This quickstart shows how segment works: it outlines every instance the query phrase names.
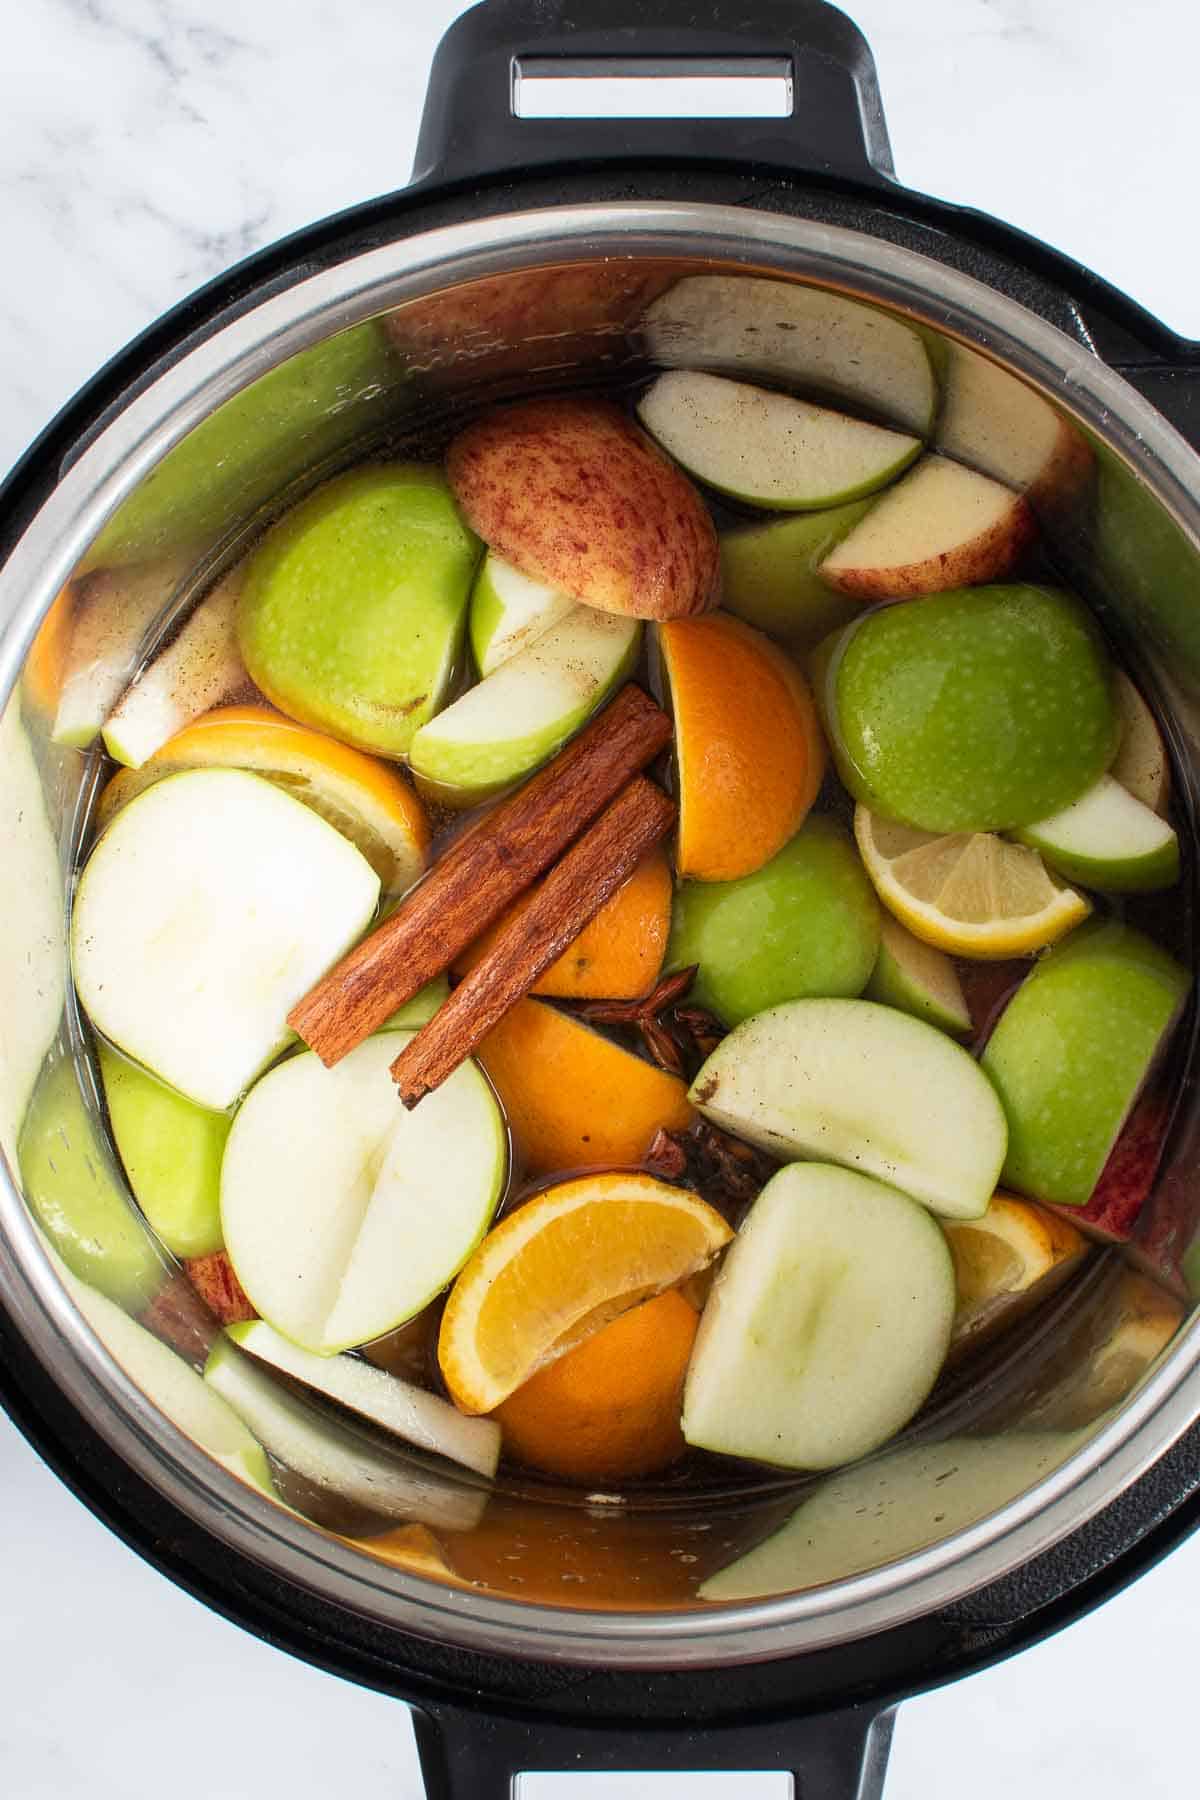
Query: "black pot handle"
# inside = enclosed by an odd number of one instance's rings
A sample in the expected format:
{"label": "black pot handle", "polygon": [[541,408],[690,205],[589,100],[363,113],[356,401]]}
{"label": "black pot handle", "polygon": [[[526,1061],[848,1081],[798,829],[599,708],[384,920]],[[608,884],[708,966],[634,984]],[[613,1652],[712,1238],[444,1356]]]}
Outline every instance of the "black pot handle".
{"label": "black pot handle", "polygon": [[[412,178],[416,182],[468,181],[538,168],[661,156],[673,162],[716,159],[880,186],[894,173],[873,58],[859,29],[827,0],[484,0],[454,22],[442,39],[432,65]],[[518,116],[513,103],[520,80],[538,62],[543,74],[741,74],[790,73],[793,111],[780,118],[535,118]]]}
{"label": "black pot handle", "polygon": [[787,1772],[793,1775],[796,1800],[877,1800],[882,1795],[895,1712],[866,1705],[815,1718],[716,1726],[629,1729],[575,1726],[552,1720],[521,1720],[436,1704],[413,1710],[414,1726],[428,1800],[510,1800],[518,1773],[650,1772],[705,1773],[734,1770],[752,1774]]}

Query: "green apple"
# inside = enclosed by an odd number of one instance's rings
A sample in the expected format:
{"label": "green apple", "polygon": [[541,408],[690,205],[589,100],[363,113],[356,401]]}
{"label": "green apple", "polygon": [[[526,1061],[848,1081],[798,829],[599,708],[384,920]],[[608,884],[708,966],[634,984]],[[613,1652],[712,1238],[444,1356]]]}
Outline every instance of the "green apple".
{"label": "green apple", "polygon": [[146,1395],[180,1430],[239,1478],[276,1499],[276,1490],[265,1451],[232,1408],[184,1359],[100,1292],[78,1280],[60,1265],[60,1275],[71,1297],[109,1353]]}
{"label": "green apple", "polygon": [[486,1489],[390,1452],[375,1439],[332,1412],[289,1391],[222,1333],[209,1355],[203,1378],[277,1460],[312,1484],[364,1506],[374,1514],[467,1532],[479,1524],[489,1499]]}
{"label": "green apple", "polygon": [[221,1213],[226,1248],[242,1286],[260,1315],[300,1347],[327,1356],[382,1336],[412,1317],[448,1284],[481,1239],[503,1191],[507,1165],[507,1131],[493,1092],[475,1062],[468,1061],[411,1113],[399,1106],[389,1066],[409,1039],[390,1031],[365,1041],[330,1070],[311,1052],[287,1059],[256,1084],[236,1115],[221,1170]]}
{"label": "green apple", "polygon": [[1161,731],[1149,706],[1135,685],[1119,668],[1115,673],[1114,695],[1120,730],[1120,746],[1109,773],[1134,797],[1160,815],[1165,815],[1169,801],[1170,783],[1170,761]]}
{"label": "green apple", "polygon": [[897,920],[885,913],[882,922],[879,955],[865,989],[866,998],[897,1008],[955,1036],[971,1032],[971,1017],[954,964],[949,956],[916,938]]}
{"label": "green apple", "polygon": [[243,576],[240,568],[224,578],[192,611],[181,631],[152,660],[116,704],[103,726],[104,747],[117,762],[139,768],[172,736],[204,712],[253,691],[235,639],[235,613]]}
{"label": "green apple", "polygon": [[818,565],[865,514],[872,502],[864,499],[818,512],[785,517],[733,528],[721,535],[722,606],[803,656],[825,637],[858,616],[862,605],[830,588],[817,573]]}
{"label": "green apple", "polygon": [[105,1099],[116,1145],[134,1196],[158,1236],[171,1252],[181,1258],[204,1256],[222,1248],[219,1203],[220,1164],[231,1121],[230,1115],[200,1107],[103,1043],[99,1044],[99,1059]]}
{"label": "green apple", "polygon": [[804,999],[775,1007],[737,1026],[705,1061],[689,1093],[691,1102],[714,1123],[782,1157],[837,1162],[886,1182],[949,1218],[977,1218],[987,1210],[1004,1159],[1007,1137],[1004,1115],[992,1086],[966,1051],[935,1028],[892,1008],[860,999]]}
{"label": "green apple", "polygon": [[1179,841],[1171,825],[1110,775],[1104,775],[1073,804],[1053,816],[1026,826],[1015,834],[1021,842],[1038,851],[1049,866],[1067,879],[1102,892],[1143,892],[1169,887],[1178,881],[1180,869]]}
{"label": "green apple", "polygon": [[135,671],[145,635],[169,603],[184,572],[184,564],[172,557],[136,565],[97,569],[72,583],[74,619],[52,733],[54,743],[82,748],[92,743]]}
{"label": "green apple", "polygon": [[834,506],[874,492],[900,473],[921,453],[921,440],[792,397],[708,374],[679,370],[659,376],[638,402],[638,418],[652,437],[694,477],[722,494],[771,510],[806,511]]}
{"label": "green apple", "polygon": [[956,1302],[953,1264],[944,1236],[926,1209],[893,1188],[844,1168],[799,1162],[777,1172],[758,1195],[726,1256],[705,1307],[688,1371],[683,1402],[683,1435],[692,1446],[798,1469],[827,1469],[871,1453],[903,1427],[926,1399],[946,1356]]}
{"label": "green apple", "polygon": [[829,397],[925,436],[932,428],[939,395],[930,358],[919,332],[886,312],[821,288],[745,275],[685,276],[649,307],[641,324],[649,356],[667,368],[723,370]]}
{"label": "green apple", "polygon": [[97,843],[79,880],[72,917],[72,964],[80,1002],[98,1031],[128,1055],[202,1107],[226,1110],[290,1039],[286,1014],[364,930],[375,912],[381,883],[361,853],[313,810],[264,778],[241,770],[208,768],[169,775],[124,805]]}
{"label": "green apple", "polygon": [[840,774],[855,798],[886,818],[933,832],[1005,830],[1033,822],[1072,804],[1105,772],[1116,749],[1117,732],[1108,655],[1081,603],[1063,591],[1028,585],[999,585],[934,594],[917,605],[888,606],[865,615],[816,652],[823,673],[818,688]]}
{"label": "green apple", "polygon": [[879,943],[881,909],[847,832],[830,818],[813,814],[784,848],[753,874],[728,882],[684,881],[675,897],[667,959],[667,970],[699,965],[691,996],[730,1026],[781,1002],[813,996],[853,997],[861,993],[875,964]]}
{"label": "green apple", "polygon": [[70,1271],[120,1305],[140,1312],[162,1284],[168,1273],[165,1259],[131,1205],[93,1115],[86,1104],[74,1063],[64,1056],[48,1063],[36,1088],[21,1129],[18,1144],[18,1166],[26,1202]]}
{"label": "green apple", "polygon": [[641,640],[638,620],[579,606],[473,687],[415,735],[410,750],[411,767],[422,786],[446,804],[464,808],[522,779],[553,755],[633,669]]}
{"label": "green apple", "polygon": [[465,1416],[443,1398],[364,1361],[344,1355],[324,1358],[289,1342],[262,1319],[227,1326],[228,1337],[250,1355],[417,1447],[439,1454],[490,1477],[495,1473],[501,1449],[501,1429],[495,1420]]}
{"label": "green apple", "polygon": [[249,674],[270,700],[289,716],[363,749],[398,757],[407,753],[415,732],[442,706],[456,670],[469,590],[481,546],[459,516],[439,466],[412,463],[366,466],[335,478],[297,505],[272,528],[249,559],[236,621],[240,649]]}
{"label": "green apple", "polygon": [[1004,1010],[983,1053],[982,1066],[998,1093],[1010,1126],[1004,1183],[1039,1200],[1082,1206],[1088,1201],[1123,1125],[1168,1038],[1189,991],[1189,976],[1174,960],[1134,929],[1111,922],[1085,926],[1043,955]]}
{"label": "green apple", "polygon": [[434,978],[419,990],[411,999],[398,1009],[379,1029],[384,1031],[397,1030],[414,1030],[428,1022],[448,997],[450,991],[448,977],[442,975]]}
{"label": "green apple", "polygon": [[561,590],[532,579],[490,550],[479,567],[471,593],[468,633],[475,663],[480,675],[484,678],[568,614],[577,603]]}

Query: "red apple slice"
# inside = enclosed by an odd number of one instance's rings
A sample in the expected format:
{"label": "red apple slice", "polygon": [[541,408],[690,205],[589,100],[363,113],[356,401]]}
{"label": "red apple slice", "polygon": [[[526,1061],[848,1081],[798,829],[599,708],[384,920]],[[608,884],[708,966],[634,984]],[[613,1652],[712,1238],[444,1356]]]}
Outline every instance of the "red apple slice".
{"label": "red apple slice", "polygon": [[818,569],[823,580],[843,593],[867,600],[901,599],[994,580],[1008,573],[1037,532],[1033,513],[1026,501],[1010,489],[943,456],[928,455],[873,505],[867,516],[836,546]]}
{"label": "red apple slice", "polygon": [[1090,448],[1079,432],[1038,394],[1008,372],[966,346],[949,344],[943,378],[943,402],[936,435],[936,447],[1025,494],[1036,511],[1060,509],[1077,495],[1089,476],[1093,460]]}

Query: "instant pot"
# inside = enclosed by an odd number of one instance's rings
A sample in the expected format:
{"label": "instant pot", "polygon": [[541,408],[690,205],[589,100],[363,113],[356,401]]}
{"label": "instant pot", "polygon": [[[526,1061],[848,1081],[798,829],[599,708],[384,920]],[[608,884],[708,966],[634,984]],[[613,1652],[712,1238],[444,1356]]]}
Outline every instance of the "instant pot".
{"label": "instant pot", "polygon": [[[741,1470],[710,1486],[596,1495],[503,1477],[462,1546],[456,1581],[392,1565],[240,1484],[156,1410],[92,1331],[59,1279],[23,1197],[17,1141],[41,1071],[70,1062],[88,1107],[86,1050],[66,982],[64,909],[99,770],[98,752],[53,744],[35,678],[56,596],[68,584],[114,567],[149,571],[153,603],[128,659],[130,673],[266,517],[328,472],[380,447],[434,454],[464,417],[495,398],[567,386],[630,387],[653,367],[639,319],[681,277],[732,273],[835,291],[918,326],[937,369],[953,357],[981,359],[1017,406],[1038,395],[1091,447],[1096,477],[1086,500],[1041,518],[1057,566],[1085,592],[1169,725],[1192,905],[1200,728],[1200,408],[1200,346],[1184,342],[1090,271],[988,217],[929,199],[897,185],[871,55],[855,26],[820,0],[660,0],[485,0],[450,28],[434,61],[411,186],[303,231],[247,261],[171,312],[119,356],[56,418],[6,482],[0,514],[0,697],[6,700],[0,768],[0,893],[6,925],[0,991],[0,1395],[10,1415],[76,1495],[141,1554],[207,1604],[296,1656],[411,1703],[431,1796],[506,1796],[516,1770],[790,1769],[810,1800],[881,1793],[894,1704],[1032,1643],[1099,1602],[1175,1545],[1200,1518],[1200,1336],[1194,1319],[1121,1403],[1082,1424],[1052,1404],[1055,1383],[1068,1389],[1118,1267],[1109,1255],[986,1363],[941,1388],[900,1448],[910,1475],[885,1503],[869,1550],[851,1554],[830,1526],[826,1561],[750,1600],[705,1601],[701,1583],[788,1520],[813,1483]],[[554,119],[522,115],[519,86],[544,75],[740,73],[786,84],[788,115],[753,119]],[[1181,1283],[1200,1208],[1194,1197],[1200,1124],[1190,1017],[1181,1031],[1175,1115],[1151,1207]],[[912,1451],[986,1441],[967,1500],[946,1511],[946,1459]],[[448,1496],[471,1479],[424,1471]]]}

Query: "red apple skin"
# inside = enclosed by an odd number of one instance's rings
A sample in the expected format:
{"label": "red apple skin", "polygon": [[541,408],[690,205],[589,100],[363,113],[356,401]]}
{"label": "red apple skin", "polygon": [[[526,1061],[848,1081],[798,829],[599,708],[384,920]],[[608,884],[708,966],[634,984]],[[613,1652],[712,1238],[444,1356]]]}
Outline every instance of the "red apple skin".
{"label": "red apple skin", "polygon": [[254,1320],[258,1315],[243,1289],[226,1252],[222,1249],[205,1256],[185,1259],[184,1268],[189,1282],[208,1308],[223,1325]]}

